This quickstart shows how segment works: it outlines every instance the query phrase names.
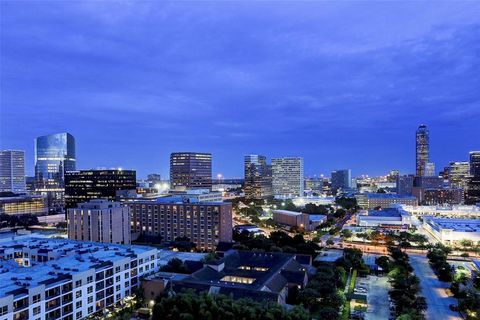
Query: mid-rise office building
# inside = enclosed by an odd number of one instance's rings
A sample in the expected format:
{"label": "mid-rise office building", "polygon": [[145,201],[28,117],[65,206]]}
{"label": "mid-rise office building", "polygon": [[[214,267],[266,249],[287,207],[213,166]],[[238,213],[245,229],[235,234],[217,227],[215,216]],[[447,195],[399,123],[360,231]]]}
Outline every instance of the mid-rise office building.
{"label": "mid-rise office building", "polygon": [[470,175],[467,179],[465,194],[465,204],[475,204],[480,203],[480,151],[471,151],[470,154]]}
{"label": "mid-rise office building", "polygon": [[287,197],[304,196],[304,173],[303,158],[297,157],[286,157],[282,158],[272,158],[272,188],[274,196],[282,196]]}
{"label": "mid-rise office building", "polygon": [[244,159],[244,181],[245,199],[263,199],[272,196],[272,183],[271,166],[267,165],[266,157],[262,155],[246,155]]}
{"label": "mid-rise office building", "polygon": [[131,225],[128,205],[127,207],[117,202],[111,202],[104,199],[95,199],[84,203],[79,203],[76,208],[67,209],[67,215],[68,237],[74,240],[99,242],[119,244],[131,244]]}
{"label": "mid-rise office building", "polygon": [[41,195],[30,195],[20,194],[6,193],[0,196],[0,214],[17,215],[27,214],[38,215],[43,215],[48,213],[48,209],[45,197]]}
{"label": "mid-rise office building", "polygon": [[323,185],[324,180],[323,177],[309,177],[304,179],[305,189],[306,190],[310,190],[314,193],[320,194],[323,193],[323,189],[324,183]]}
{"label": "mid-rise office building", "polygon": [[70,171],[74,171],[76,167],[75,140],[71,134],[67,133],[60,133],[39,137],[35,139],[35,191],[42,194],[46,195],[48,204],[50,211],[63,212],[64,206],[65,176],[65,172]]}
{"label": "mid-rise office building", "polygon": [[144,246],[129,246],[88,242],[81,242],[70,240],[28,236],[19,236],[0,240],[0,256],[2,263],[0,277],[0,318],[5,320],[22,319],[49,320],[53,319],[72,320],[86,319],[97,313],[102,314],[105,308],[124,303],[133,296],[140,283],[140,279],[157,271],[157,261],[158,249]]}
{"label": "mid-rise office building", "polygon": [[24,151],[12,150],[4,150],[0,152],[0,192],[26,193],[25,162],[25,155]]}
{"label": "mid-rise office building", "polygon": [[171,154],[170,159],[170,187],[175,190],[198,189],[211,189],[212,185],[212,157],[210,153],[184,152],[176,152]]}
{"label": "mid-rise office building", "polygon": [[467,180],[468,175],[469,177],[470,169],[470,163],[468,162],[450,162],[449,167],[448,165],[447,176],[449,181],[452,187],[461,188],[465,189]]}
{"label": "mid-rise office building", "polygon": [[418,128],[416,132],[416,176],[426,176],[426,164],[429,163],[429,131],[426,125],[421,124]]}
{"label": "mid-rise office building", "polygon": [[331,188],[335,191],[339,189],[350,189],[352,185],[351,170],[349,169],[343,169],[341,170],[336,170],[332,171],[331,176]]}
{"label": "mid-rise office building", "polygon": [[394,194],[374,193],[365,193],[361,194],[355,195],[357,202],[360,207],[365,209],[386,208],[391,207],[392,204],[400,204],[414,206],[418,205],[418,199],[413,196],[403,196]]}
{"label": "mid-rise office building", "polygon": [[198,248],[210,250],[214,249],[220,241],[232,242],[232,207],[231,203],[218,202],[198,202],[193,199],[186,199],[180,196],[173,196],[171,197],[165,197],[152,200],[134,200],[126,202],[130,208],[131,216],[131,226],[132,238],[141,235],[159,237],[165,242],[170,242],[180,237],[185,237],[197,245]]}
{"label": "mid-rise office building", "polygon": [[396,191],[398,195],[403,196],[410,196],[413,194],[414,178],[416,178],[412,175],[404,175],[402,176],[397,176],[396,185]]}
{"label": "mid-rise office building", "polygon": [[79,202],[80,203],[99,198],[106,199],[112,201],[118,200],[117,195],[118,191],[132,190],[136,190],[136,171],[130,170],[114,169],[116,170],[90,170],[70,171],[65,173],[65,208],[75,208]]}
{"label": "mid-rise office building", "polygon": [[432,162],[427,162],[426,164],[425,162],[424,175],[424,176],[429,177],[431,177],[435,176],[435,164]]}
{"label": "mid-rise office building", "polygon": [[464,193],[463,189],[457,188],[432,188],[434,189],[426,188],[414,188],[414,195],[418,200],[420,205],[456,205],[464,203]]}

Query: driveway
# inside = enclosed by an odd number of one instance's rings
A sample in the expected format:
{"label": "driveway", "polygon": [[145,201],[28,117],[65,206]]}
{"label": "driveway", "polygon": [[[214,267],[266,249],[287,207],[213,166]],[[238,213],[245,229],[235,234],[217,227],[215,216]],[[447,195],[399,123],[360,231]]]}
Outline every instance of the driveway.
{"label": "driveway", "polygon": [[415,275],[420,279],[422,290],[422,294],[426,299],[428,307],[426,314],[427,320],[435,320],[439,319],[446,320],[460,320],[462,319],[458,312],[454,312],[450,310],[449,305],[452,304],[457,305],[457,301],[455,298],[447,296],[445,289],[449,287],[449,284],[444,282],[439,281],[430,266],[426,257],[419,254],[409,254],[411,264],[414,270]]}

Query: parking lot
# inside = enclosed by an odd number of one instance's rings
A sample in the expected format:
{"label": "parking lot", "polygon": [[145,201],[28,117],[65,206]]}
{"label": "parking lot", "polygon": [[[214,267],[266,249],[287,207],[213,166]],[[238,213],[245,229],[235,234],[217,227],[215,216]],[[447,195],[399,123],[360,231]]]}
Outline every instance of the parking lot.
{"label": "parking lot", "polygon": [[418,254],[410,254],[410,261],[416,276],[420,279],[422,290],[422,294],[426,299],[428,307],[426,314],[426,318],[430,320],[442,319],[447,320],[458,320],[462,319],[458,312],[451,311],[449,307],[452,304],[457,306],[457,301],[455,298],[447,296],[445,289],[449,287],[449,284],[444,282],[439,281],[430,266],[426,257]]}
{"label": "parking lot", "polygon": [[368,306],[367,311],[365,314],[365,320],[380,320],[389,319],[389,304],[388,293],[390,286],[388,282],[388,277],[386,276],[379,277],[375,276],[369,276],[368,279],[363,280],[368,284],[368,291],[367,298]]}

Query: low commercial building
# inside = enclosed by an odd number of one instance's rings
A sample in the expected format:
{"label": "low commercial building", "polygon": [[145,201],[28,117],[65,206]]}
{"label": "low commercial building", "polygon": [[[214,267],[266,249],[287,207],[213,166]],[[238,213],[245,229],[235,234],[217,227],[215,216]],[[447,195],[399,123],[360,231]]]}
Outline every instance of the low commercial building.
{"label": "low commercial building", "polygon": [[324,196],[326,197],[320,196],[310,196],[306,197],[301,197],[293,198],[292,201],[295,206],[301,207],[305,207],[306,204],[323,205],[327,206],[328,205],[334,205],[335,203],[335,197],[331,196]]}
{"label": "low commercial building", "polygon": [[327,220],[327,217],[324,215],[315,215],[285,210],[273,210],[273,219],[276,223],[292,227],[296,227],[303,228],[307,231],[311,231]]}
{"label": "low commercial building", "polygon": [[96,313],[102,315],[105,308],[121,302],[132,295],[133,290],[139,286],[139,279],[157,270],[157,249],[143,246],[108,245],[90,242],[79,242],[65,239],[39,238],[31,236],[23,236],[12,240],[12,238],[0,240],[0,258],[2,259],[0,277],[0,319],[61,319],[65,320],[84,319]]}
{"label": "low commercial building", "polygon": [[406,211],[398,208],[385,208],[380,210],[368,210],[362,211],[357,214],[357,225],[363,227],[372,227],[395,228],[404,228],[412,226],[412,215]]}
{"label": "low commercial building", "polygon": [[401,204],[414,206],[418,205],[418,201],[416,197],[412,196],[392,194],[378,193],[363,193],[355,196],[358,204],[361,208],[366,209],[373,209],[379,207],[384,208],[388,208],[392,204]]}
{"label": "low commercial building", "polygon": [[301,255],[278,253],[268,253],[230,250],[225,253],[223,258],[206,263],[203,268],[189,275],[171,274],[160,273],[150,277],[144,281],[143,287],[152,287],[147,284],[154,281],[156,287],[168,288],[176,292],[191,289],[197,292],[206,292],[214,294],[222,294],[236,298],[250,298],[257,301],[270,301],[285,304],[289,289],[296,286],[299,290],[305,287],[308,279],[307,272],[308,265],[304,265]]}
{"label": "low commercial building", "polygon": [[105,199],[95,199],[88,202],[78,204],[77,208],[72,208],[67,210],[67,215],[68,237],[74,240],[102,242],[120,244],[131,244],[131,225],[129,211],[129,207],[123,205],[118,202],[112,202]]}
{"label": "low commercial building", "polygon": [[0,196],[0,214],[17,215],[28,214],[39,215],[43,215],[48,213],[48,208],[45,197],[41,195],[21,195],[9,193],[2,196]]}
{"label": "low commercial building", "polygon": [[443,218],[425,217],[422,227],[425,233],[438,242],[447,245],[453,245],[458,244],[462,240],[470,240],[476,243],[480,242],[480,219],[449,219]]}
{"label": "low commercial building", "polygon": [[418,216],[432,216],[454,218],[480,218],[480,206],[457,205],[449,206],[419,206],[397,205],[402,209],[409,212],[413,215]]}
{"label": "low commercial building", "polygon": [[231,203],[223,202],[200,202],[194,198],[188,198],[180,196],[173,196],[147,200],[149,199],[133,200],[125,202],[129,207],[131,214],[131,229],[132,235],[138,236],[142,234],[148,236],[161,237],[162,241],[168,242],[173,241],[179,237],[186,237],[195,244],[199,249],[214,250],[219,242],[224,241],[228,242],[232,241],[232,207]]}
{"label": "low commercial building", "polygon": [[177,196],[181,196],[186,199],[195,199],[195,201],[200,202],[221,202],[223,198],[222,197],[222,192],[216,191],[211,191],[208,189],[190,189],[188,190],[172,190],[168,193],[171,195]]}

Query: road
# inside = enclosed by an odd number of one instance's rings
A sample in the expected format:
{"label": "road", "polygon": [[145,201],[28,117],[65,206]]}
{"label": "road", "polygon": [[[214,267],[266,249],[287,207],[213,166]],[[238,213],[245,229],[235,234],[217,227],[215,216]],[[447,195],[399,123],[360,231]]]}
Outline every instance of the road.
{"label": "road", "polygon": [[365,320],[384,320],[389,318],[390,312],[389,307],[388,292],[390,288],[390,284],[388,282],[388,277],[385,276],[383,277],[370,276],[370,280],[368,281],[369,287],[369,292],[367,296],[368,306],[367,311],[365,315]]}
{"label": "road", "polygon": [[444,282],[439,281],[430,266],[427,259],[424,255],[416,254],[409,254],[411,264],[414,270],[415,275],[421,280],[422,294],[426,299],[428,307],[426,314],[426,320],[435,320],[439,319],[446,320],[460,320],[462,319],[458,312],[451,311],[449,307],[450,304],[457,305],[457,301],[455,298],[447,296],[445,289],[449,287],[449,284]]}

